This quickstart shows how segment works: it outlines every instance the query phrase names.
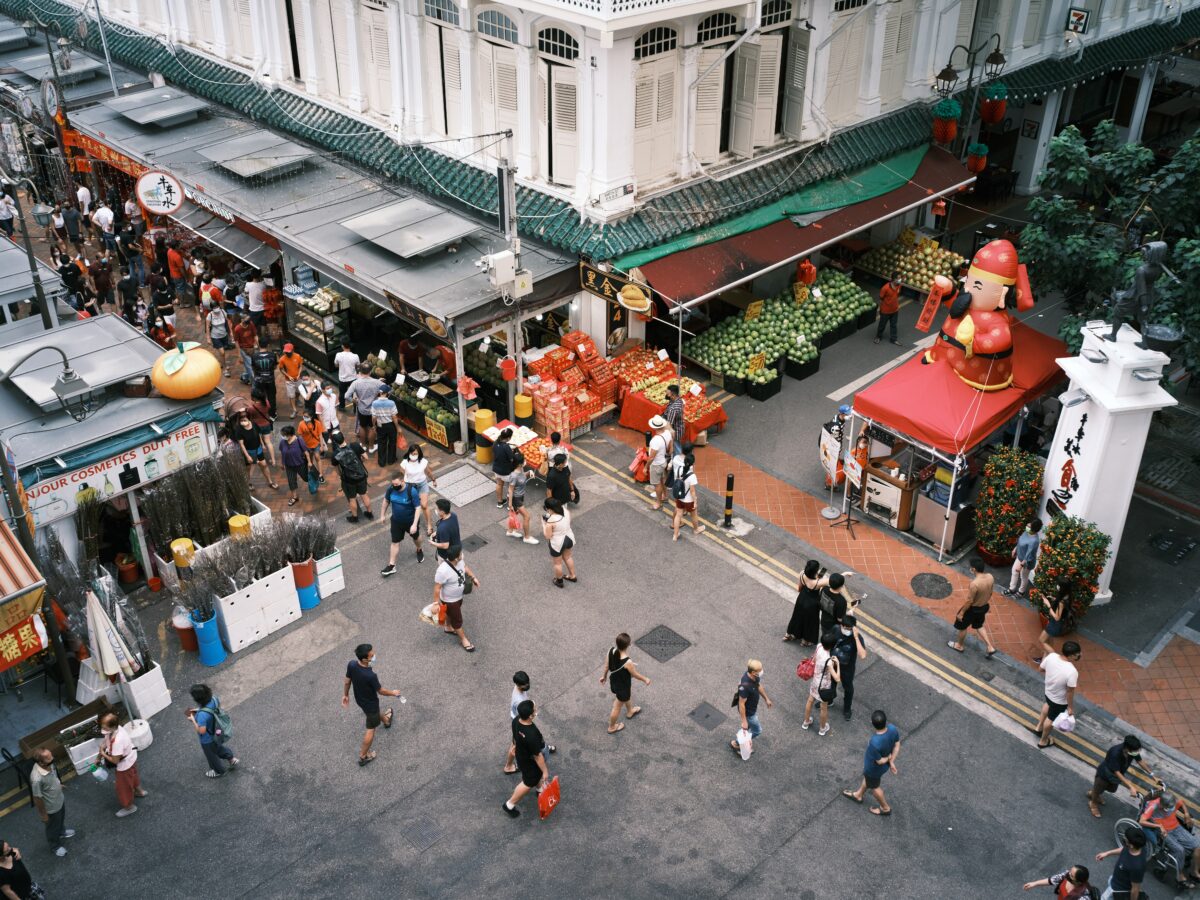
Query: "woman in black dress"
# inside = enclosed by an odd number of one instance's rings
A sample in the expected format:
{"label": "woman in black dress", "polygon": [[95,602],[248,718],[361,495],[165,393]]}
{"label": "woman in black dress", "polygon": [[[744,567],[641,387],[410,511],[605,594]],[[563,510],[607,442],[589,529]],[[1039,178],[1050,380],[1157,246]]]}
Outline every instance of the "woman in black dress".
{"label": "woman in black dress", "polygon": [[7,842],[0,840],[0,895],[6,898],[15,897],[19,900],[42,900],[46,896],[43,890],[33,879],[23,863],[20,851]]}
{"label": "woman in black dress", "polygon": [[820,596],[819,563],[815,560],[809,560],[799,580],[798,593],[792,614],[783,641],[801,640],[802,646],[813,646],[819,639]]}
{"label": "woman in black dress", "polygon": [[600,681],[602,685],[607,678],[614,699],[608,726],[608,733],[612,734],[624,730],[624,723],[617,723],[621,707],[625,706],[627,719],[631,719],[641,711],[641,707],[631,706],[631,682],[635,678],[648,686],[650,679],[638,672],[635,665],[625,652],[632,642],[628,633],[620,633],[615,640],[615,645],[608,651]]}

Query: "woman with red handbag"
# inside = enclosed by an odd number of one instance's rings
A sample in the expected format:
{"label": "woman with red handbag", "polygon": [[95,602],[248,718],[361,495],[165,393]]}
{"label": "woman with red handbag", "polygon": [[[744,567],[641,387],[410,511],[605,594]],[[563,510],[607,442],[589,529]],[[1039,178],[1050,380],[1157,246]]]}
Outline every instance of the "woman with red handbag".
{"label": "woman with red handbag", "polygon": [[509,509],[506,534],[511,537],[522,538],[524,543],[534,545],[539,543],[538,539],[530,535],[530,515],[525,503],[526,484],[532,470],[518,451],[514,452],[520,458],[518,465],[510,476],[508,483],[508,505]]}

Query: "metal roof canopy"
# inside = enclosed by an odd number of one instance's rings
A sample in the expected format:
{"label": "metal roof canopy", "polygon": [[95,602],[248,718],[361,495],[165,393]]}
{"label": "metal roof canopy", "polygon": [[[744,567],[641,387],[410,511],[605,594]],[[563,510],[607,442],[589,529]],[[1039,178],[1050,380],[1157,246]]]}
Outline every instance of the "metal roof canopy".
{"label": "metal roof canopy", "polygon": [[121,114],[126,118],[140,125],[154,124],[161,128],[167,128],[196,118],[198,113],[208,108],[208,103],[169,86],[128,94],[104,101],[102,105]]}
{"label": "metal roof canopy", "polygon": [[[73,51],[69,56],[71,68],[65,68],[59,63],[58,68],[59,72],[58,80],[64,85],[96,77],[104,66],[103,62],[92,57]],[[45,79],[54,77],[54,69],[47,54],[42,52],[20,57],[8,63],[34,80],[40,82]]]}
{"label": "metal roof canopy", "polygon": [[[26,355],[41,348],[59,347],[66,353],[72,368],[94,389],[99,390],[145,373],[151,368],[162,352],[160,347],[120,317],[112,313],[90,319],[63,324],[60,328],[25,337],[0,347],[0,371],[9,372]],[[59,401],[51,388],[63,370],[62,358],[53,350],[45,349],[24,362],[7,381],[43,410],[57,409]],[[96,323],[84,329],[85,323]],[[0,332],[0,341],[7,336]]]}
{"label": "metal roof canopy", "polygon": [[1200,61],[1177,55],[1172,57],[1169,65],[1164,67],[1160,70],[1163,78],[1170,81],[1188,85],[1193,88],[1200,87]]}
{"label": "metal roof canopy", "polygon": [[279,254],[274,248],[246,233],[234,225],[186,200],[179,212],[170,218],[231,255],[259,269],[269,268]]}
{"label": "metal roof canopy", "polygon": [[0,27],[0,52],[29,47],[30,40],[25,33],[23,28],[18,25]]}
{"label": "metal roof canopy", "polygon": [[342,221],[341,225],[358,235],[404,258],[428,256],[479,230],[480,226],[476,223],[412,196],[397,202]]}
{"label": "metal roof canopy", "polygon": [[0,520],[0,604],[43,586],[45,582],[36,565],[23,548],[6,522]]}
{"label": "metal roof canopy", "polygon": [[307,160],[313,156],[313,152],[296,143],[271,132],[264,130],[227,140],[197,151],[199,155],[244,178],[259,176],[282,176],[302,168]]}
{"label": "metal roof canopy", "polygon": [[[35,293],[27,256],[24,250],[16,244],[8,241],[0,241],[0,306],[34,298]],[[45,293],[49,297],[63,290],[61,279],[53,269],[38,261],[40,279]]]}

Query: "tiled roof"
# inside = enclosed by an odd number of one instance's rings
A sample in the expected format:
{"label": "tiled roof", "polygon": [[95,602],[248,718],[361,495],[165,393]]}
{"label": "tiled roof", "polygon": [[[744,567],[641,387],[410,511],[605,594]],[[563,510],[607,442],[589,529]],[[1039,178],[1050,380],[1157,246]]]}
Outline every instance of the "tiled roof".
{"label": "tiled roof", "polygon": [[1043,96],[1054,90],[1087,81],[1115,70],[1141,65],[1151,58],[1166,53],[1190,40],[1200,37],[1200,9],[1193,9],[1183,15],[1179,26],[1169,22],[1159,22],[1142,26],[1085,46],[1080,60],[1075,62],[1071,59],[1047,59],[1003,75],[1001,79],[1009,89],[1009,99],[1028,100]]}
{"label": "tiled roof", "polygon": [[[527,187],[517,189],[521,233],[566,251],[598,259],[613,258],[725,220],[811,184],[843,175],[930,140],[930,118],[926,105],[916,104],[834,133],[828,142],[807,148],[721,181],[708,180],[692,183],[644,203],[629,217],[609,225],[588,221],[569,203]],[[133,67],[161,72],[166,79],[193,93],[229,107],[270,128],[286,132],[336,153],[382,176],[405,182],[431,195],[464,203],[492,216],[497,205],[494,174],[424,147],[404,147],[383,129],[335,111],[292,91],[268,89],[238,70],[140,32],[106,21],[106,33],[112,56]],[[1007,74],[1004,79],[1014,100],[1037,95],[1167,51],[1200,30],[1200,9],[1185,14],[1180,27],[1163,24],[1147,25],[1086,48],[1080,64],[1050,59]],[[55,18],[69,35],[79,11],[56,0],[0,0],[0,11],[20,21],[35,11],[40,19]],[[100,52],[99,33],[92,27],[87,42],[90,50]]]}

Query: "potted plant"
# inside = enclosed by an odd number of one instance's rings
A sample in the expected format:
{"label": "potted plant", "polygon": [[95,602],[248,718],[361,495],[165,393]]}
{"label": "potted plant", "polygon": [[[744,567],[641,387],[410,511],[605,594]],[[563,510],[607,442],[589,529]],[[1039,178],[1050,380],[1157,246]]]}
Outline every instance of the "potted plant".
{"label": "potted plant", "polygon": [[969,145],[967,149],[967,154],[966,166],[968,170],[974,174],[978,174],[984,171],[987,165],[987,158],[989,151],[988,145],[977,142]]}
{"label": "potted plant", "polygon": [[1003,121],[1006,110],[1007,86],[1002,82],[996,81],[986,86],[983,90],[983,97],[980,103],[980,118],[983,123],[990,125],[996,125]]}
{"label": "potted plant", "polygon": [[1017,540],[1027,523],[1037,516],[1043,481],[1043,464],[1035,455],[1016,448],[1004,447],[993,453],[986,463],[976,504],[975,519],[978,551],[989,564],[999,566],[1008,565]]}
{"label": "potted plant", "polygon": [[933,121],[933,138],[936,143],[943,144],[949,144],[954,140],[957,134],[957,124],[962,112],[961,104],[955,99],[946,97],[932,107]]}
{"label": "potted plant", "polygon": [[1041,614],[1044,626],[1048,618],[1046,612],[1049,600],[1055,596],[1061,582],[1066,581],[1071,585],[1070,606],[1067,612],[1068,627],[1073,627],[1086,613],[1093,601],[1098,589],[1098,581],[1110,557],[1111,538],[1092,523],[1077,517],[1064,515],[1054,518],[1041,533],[1040,555],[1029,594],[1031,603]]}
{"label": "potted plant", "polygon": [[193,577],[188,579],[182,579],[177,597],[179,603],[189,611],[189,616],[194,628],[201,663],[208,666],[217,666],[226,659],[227,655],[219,630],[214,603],[216,594],[206,579]]}

